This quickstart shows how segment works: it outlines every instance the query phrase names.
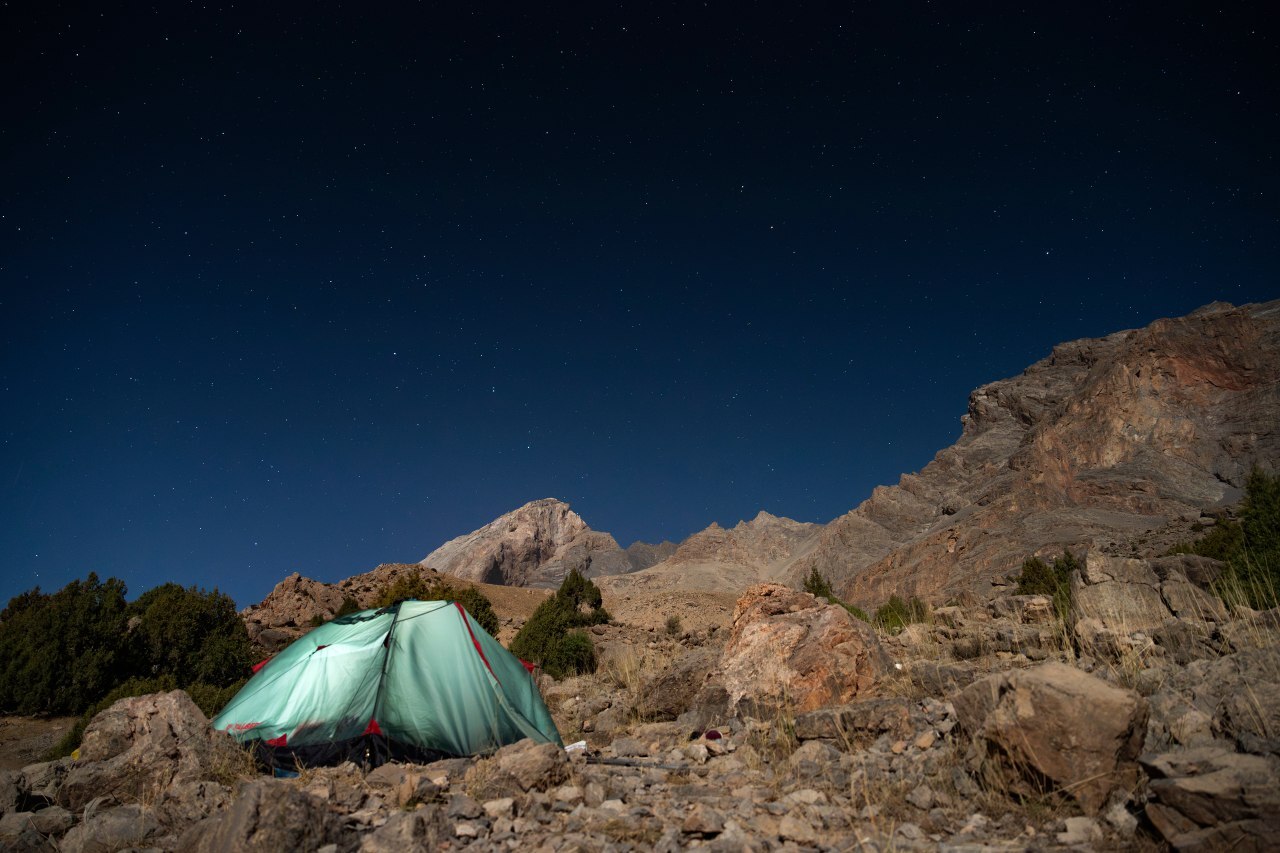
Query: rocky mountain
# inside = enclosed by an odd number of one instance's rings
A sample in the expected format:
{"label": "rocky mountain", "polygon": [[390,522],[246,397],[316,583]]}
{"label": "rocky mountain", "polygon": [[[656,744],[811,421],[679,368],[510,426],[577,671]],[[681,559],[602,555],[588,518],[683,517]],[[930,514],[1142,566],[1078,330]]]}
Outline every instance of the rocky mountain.
{"label": "rocky mountain", "polygon": [[825,526],[809,551],[799,555],[780,575],[795,584],[815,565],[848,599],[868,606],[883,602],[891,593],[916,594],[939,601],[966,591],[982,594],[1003,583],[1030,554],[1056,554],[1064,548],[1149,556],[1184,536],[1192,522],[1213,523],[1205,514],[1236,501],[1252,465],[1274,471],[1280,463],[1280,301],[1238,307],[1216,302],[1182,318],[1158,320],[1145,328],[1062,344],[1019,376],[985,385],[972,392],[960,439],[917,473],[904,475],[896,486],[877,488],[862,505]]}
{"label": "rocky mountain", "polygon": [[533,587],[556,587],[567,573],[575,568],[588,577],[626,573],[647,567],[675,548],[670,542],[654,546],[637,541],[624,551],[610,534],[593,530],[563,501],[547,498],[531,502],[470,533],[448,541],[420,561],[422,566],[477,582]]}

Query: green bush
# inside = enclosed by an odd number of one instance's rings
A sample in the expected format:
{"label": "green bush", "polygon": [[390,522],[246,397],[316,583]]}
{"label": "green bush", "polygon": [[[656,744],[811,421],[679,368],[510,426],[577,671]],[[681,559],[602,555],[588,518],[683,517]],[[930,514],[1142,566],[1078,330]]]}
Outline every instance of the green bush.
{"label": "green bush", "polygon": [[898,633],[908,624],[923,622],[928,620],[930,613],[928,605],[916,596],[912,596],[909,600],[905,600],[899,596],[893,595],[886,604],[877,609],[874,618],[874,624],[880,629],[889,633]]}
{"label": "green bush", "polygon": [[14,598],[0,615],[0,712],[65,714],[83,712],[126,684],[168,678],[174,688],[202,684],[222,689],[246,677],[251,657],[247,632],[229,596],[168,583],[149,591],[132,603],[125,602],[126,586],[116,578],[102,582],[91,572],[85,581],[75,580],[54,594],[43,594],[37,587]]}
{"label": "green bush", "polygon": [[60,714],[79,713],[129,676],[131,668],[127,648],[129,613],[124,582],[114,578],[101,581],[91,572],[85,581],[75,580],[53,594],[43,594],[38,587],[13,598],[0,615],[0,712],[26,714]]}
{"label": "green bush", "polygon": [[1186,553],[1209,557],[1226,562],[1226,570],[1215,586],[1215,590],[1225,601],[1243,603],[1258,610],[1277,607],[1280,589],[1280,476],[1267,474],[1255,467],[1246,482],[1245,495],[1240,508],[1238,521],[1225,520],[1218,523],[1204,536],[1193,542],[1180,543],[1169,550],[1169,554]]}
{"label": "green bush", "polygon": [[860,608],[844,601],[835,595],[829,582],[818,570],[816,566],[811,567],[811,571],[804,583],[804,590],[817,597],[824,599],[830,603],[841,606],[852,615],[865,622],[871,622],[870,617]]}
{"label": "green bush", "polygon": [[131,650],[135,658],[134,672],[140,675],[172,675],[181,687],[197,683],[219,686],[229,685],[243,678],[252,662],[251,644],[243,620],[239,617],[232,598],[216,590],[209,592],[194,587],[184,588],[174,583],[167,583],[144,592],[129,608],[138,620],[130,634]]}
{"label": "green bush", "polygon": [[668,636],[674,637],[681,635],[681,621],[680,616],[676,614],[672,614],[666,619],[665,626],[665,631]]}
{"label": "green bush", "polygon": [[568,574],[555,594],[540,604],[510,643],[511,652],[524,659],[539,664],[547,672],[556,677],[595,671],[597,663],[589,635],[577,629],[608,622],[611,617],[603,607],[600,591],[592,582],[575,570]]}
{"label": "green bush", "polygon": [[496,636],[500,627],[499,619],[487,597],[475,587],[461,583],[455,585],[441,578],[424,578],[420,571],[414,570],[398,578],[382,590],[376,602],[376,607],[385,607],[403,600],[438,601],[454,601],[462,604],[476,622],[489,633]]}
{"label": "green bush", "polygon": [[1016,590],[1017,594],[1028,595],[1045,595],[1052,599],[1055,612],[1060,620],[1066,621],[1070,613],[1071,603],[1070,577],[1073,572],[1081,570],[1083,566],[1079,559],[1068,550],[1064,550],[1061,556],[1055,558],[1051,564],[1047,564],[1038,557],[1031,557],[1024,561]]}

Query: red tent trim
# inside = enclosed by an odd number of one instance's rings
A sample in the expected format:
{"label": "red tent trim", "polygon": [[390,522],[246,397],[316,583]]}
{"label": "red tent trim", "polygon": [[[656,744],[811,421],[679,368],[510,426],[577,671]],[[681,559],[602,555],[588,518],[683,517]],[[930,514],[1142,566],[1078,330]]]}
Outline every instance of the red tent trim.
{"label": "red tent trim", "polygon": [[466,628],[475,648],[491,675],[501,684],[500,680],[494,672],[473,632],[467,619],[467,612],[461,603],[455,602],[455,604],[462,617],[463,624]]}

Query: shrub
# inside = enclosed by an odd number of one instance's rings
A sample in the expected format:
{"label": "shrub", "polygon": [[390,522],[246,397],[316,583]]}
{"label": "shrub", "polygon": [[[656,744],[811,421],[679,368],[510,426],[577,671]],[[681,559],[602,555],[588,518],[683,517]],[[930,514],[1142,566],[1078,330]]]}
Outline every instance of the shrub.
{"label": "shrub", "polygon": [[500,628],[499,619],[487,597],[475,587],[461,583],[455,585],[441,578],[424,578],[419,570],[415,570],[400,577],[383,588],[376,602],[376,607],[385,607],[400,601],[414,599],[422,601],[456,601],[464,607],[482,628],[492,635],[496,635]]}
{"label": "shrub", "polygon": [[347,596],[331,619],[327,619],[319,614],[314,615],[310,621],[311,627],[319,627],[332,619],[336,619],[359,611],[363,609],[360,605],[357,599]]}
{"label": "shrub", "polygon": [[1243,603],[1254,608],[1265,609],[1277,606],[1277,593],[1280,588],[1280,476],[1268,475],[1256,467],[1246,481],[1245,496],[1240,508],[1239,521],[1221,521],[1199,540],[1174,546],[1168,553],[1189,553],[1221,560],[1226,563],[1226,570],[1215,586],[1217,593],[1226,600]]}
{"label": "shrub", "polygon": [[603,606],[599,589],[576,569],[568,574],[555,594],[541,603],[510,643],[510,650],[519,657],[540,664],[546,672],[556,677],[595,671],[597,663],[590,637],[579,628],[608,622],[610,618]]}
{"label": "shrub", "polygon": [[1029,595],[1038,594],[1050,597],[1059,620],[1067,621],[1071,606],[1071,596],[1070,579],[1073,572],[1081,570],[1083,566],[1078,558],[1068,550],[1064,550],[1062,555],[1054,559],[1051,565],[1036,557],[1031,557],[1024,561],[1016,590],[1017,594]]}
{"label": "shrub", "polygon": [[824,599],[830,603],[841,606],[852,615],[865,622],[871,622],[870,617],[860,608],[844,601],[835,595],[829,582],[818,570],[816,566],[811,567],[811,571],[804,583],[804,590],[817,597]]}
{"label": "shrub", "polygon": [[166,583],[145,592],[129,608],[137,620],[130,636],[131,651],[135,658],[134,672],[139,675],[172,675],[180,688],[199,683],[220,687],[229,685],[243,678],[252,662],[251,644],[243,621],[238,614],[231,598],[215,589],[210,592],[194,587],[184,588],[174,583]]}
{"label": "shrub", "polygon": [[676,614],[671,614],[667,619],[665,623],[665,631],[667,635],[672,637],[680,635],[681,631],[681,621],[680,616]]}
{"label": "shrub", "polygon": [[75,580],[53,594],[43,594],[38,587],[13,598],[0,615],[0,711],[24,714],[63,714],[80,712],[128,677],[130,666],[126,647],[129,618],[125,583],[112,577],[102,582],[91,572],[85,581]]}
{"label": "shrub", "polygon": [[899,596],[893,595],[886,604],[877,609],[874,619],[874,624],[880,629],[890,633],[898,633],[908,624],[923,622],[929,618],[930,612],[928,605],[916,596],[912,596],[910,600],[905,600]]}

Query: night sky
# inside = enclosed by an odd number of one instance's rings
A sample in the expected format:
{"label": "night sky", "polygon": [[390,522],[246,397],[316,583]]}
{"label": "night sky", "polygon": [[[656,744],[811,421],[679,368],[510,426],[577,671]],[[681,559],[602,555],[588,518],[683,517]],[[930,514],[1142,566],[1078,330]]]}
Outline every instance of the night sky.
{"label": "night sky", "polygon": [[790,8],[791,4],[572,4],[572,11],[420,4],[411,14],[320,4],[274,13],[270,4],[85,7],[47,2],[0,6],[4,69],[0,211],[0,601],[38,584],[48,592],[92,571],[125,579],[132,597],[165,580],[222,588],[242,606],[259,600],[290,571],[332,582],[388,561],[410,561],[532,499],[556,496],[621,542],[678,540],[715,521],[728,526],[763,509],[804,521],[828,522],[954,442],[972,388],[1019,372],[1063,341],[1141,326],[1218,299],[1240,303],[1280,297],[1279,43],[1265,4],[1031,4],[852,4]]}

